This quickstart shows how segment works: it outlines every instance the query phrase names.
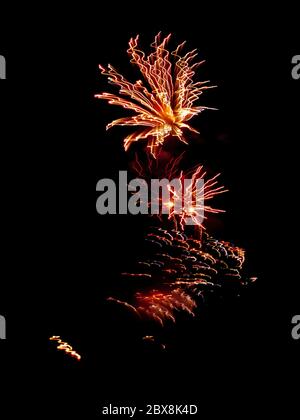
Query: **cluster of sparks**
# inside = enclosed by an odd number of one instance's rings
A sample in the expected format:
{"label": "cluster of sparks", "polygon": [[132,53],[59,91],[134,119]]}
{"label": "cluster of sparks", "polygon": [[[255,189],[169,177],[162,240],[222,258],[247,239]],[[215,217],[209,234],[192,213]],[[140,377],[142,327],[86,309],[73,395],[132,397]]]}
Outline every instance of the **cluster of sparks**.
{"label": "cluster of sparks", "polygon": [[168,292],[158,292],[157,290],[153,290],[148,294],[137,292],[135,296],[136,301],[135,305],[112,297],[108,297],[108,301],[112,301],[122,305],[131,310],[141,318],[152,319],[158,322],[162,327],[165,320],[170,320],[175,323],[175,318],[174,311],[180,309],[187,312],[194,317],[194,310],[196,307],[195,301],[187,294],[178,288],[177,288]]}
{"label": "cluster of sparks", "polygon": [[71,345],[66,342],[62,340],[60,336],[53,336],[48,340],[57,342],[57,349],[63,351],[67,354],[73,358],[74,358],[79,361],[81,360],[81,355],[79,354],[74,350],[73,349]]}
{"label": "cluster of sparks", "polygon": [[[217,182],[216,180],[220,174],[218,174],[204,182],[203,183],[200,189],[197,189],[197,180],[201,179],[205,180],[206,173],[203,169],[203,166],[198,166],[192,174],[190,186],[185,187],[183,193],[184,197],[188,197],[188,202],[186,202],[183,210],[179,215],[179,223],[182,231],[187,221],[191,218],[193,226],[194,225],[204,228],[203,222],[206,217],[205,213],[220,213],[225,211],[223,210],[214,208],[205,204],[205,203],[213,198],[217,195],[228,191],[222,186],[217,186]],[[172,211],[170,213],[169,218],[173,218],[176,224],[176,213],[174,209],[174,201],[175,197],[170,202]],[[181,184],[184,185],[184,179],[189,177],[182,172],[181,171],[180,178]],[[172,195],[173,190],[169,189]]]}
{"label": "cluster of sparks", "polygon": [[141,129],[127,136],[123,143],[126,151],[132,143],[146,138],[149,149],[155,158],[167,138],[171,136],[177,137],[182,143],[188,143],[183,130],[197,133],[199,132],[186,123],[193,117],[206,109],[213,109],[203,106],[198,106],[194,104],[199,98],[205,89],[215,87],[208,85],[209,81],[200,81],[196,82],[193,80],[197,67],[205,61],[193,62],[197,55],[197,51],[193,50],[181,56],[180,52],[186,42],[181,43],[173,52],[166,50],[170,35],[161,40],[159,33],[151,45],[154,51],[147,56],[138,47],[138,36],[130,39],[128,53],[133,64],[137,65],[145,81],[138,80],[134,83],[128,81],[110,63],[106,68],[100,65],[101,73],[108,77],[109,82],[119,88],[119,95],[105,92],[94,97],[106,100],[113,105],[117,105],[129,110],[134,111],[134,115],[117,119],[107,125],[107,129],[117,125],[142,127]]}
{"label": "cluster of sparks", "polygon": [[[173,222],[175,230],[180,229],[183,231],[188,220],[191,220],[191,224],[205,230],[204,222],[207,218],[206,213],[216,214],[225,212],[225,210],[214,208],[206,203],[218,195],[228,191],[224,186],[218,184],[218,179],[221,174],[219,173],[209,178],[202,165],[197,165],[187,171],[179,170],[180,164],[185,153],[183,153],[176,158],[170,159],[163,169],[160,173],[165,179],[172,180],[176,178],[180,181],[180,186],[179,191],[175,191],[169,184],[168,188],[170,195],[170,199],[166,202],[161,202],[161,208],[168,207],[168,219]],[[136,155],[132,168],[139,177],[149,178],[149,183],[151,176],[156,175],[155,170],[155,165],[153,168],[153,159],[148,158],[147,167],[142,164]],[[179,200],[185,204],[180,206],[180,211],[176,211],[175,203]],[[199,189],[198,179],[203,181]],[[186,185],[185,180],[191,180]],[[158,215],[161,219],[161,214]]]}
{"label": "cluster of sparks", "polygon": [[256,280],[256,278],[244,279],[242,275],[243,266],[245,259],[244,250],[227,242],[217,240],[204,233],[201,240],[188,237],[180,231],[170,231],[160,228],[152,228],[152,232],[147,233],[146,241],[148,245],[146,256],[137,262],[135,269],[131,272],[122,274],[123,280],[132,282],[136,280],[141,290],[137,291],[130,302],[112,297],[107,299],[116,303],[135,313],[139,318],[153,320],[162,326],[167,322],[175,322],[177,313],[181,312],[195,317],[199,299],[203,302],[212,291],[220,290],[224,293],[238,293],[241,286],[245,286]]}

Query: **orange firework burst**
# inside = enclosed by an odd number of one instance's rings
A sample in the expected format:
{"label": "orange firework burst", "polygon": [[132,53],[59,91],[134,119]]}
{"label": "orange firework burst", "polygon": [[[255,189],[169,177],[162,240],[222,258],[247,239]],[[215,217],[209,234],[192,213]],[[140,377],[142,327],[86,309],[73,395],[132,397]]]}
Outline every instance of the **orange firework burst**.
{"label": "orange firework burst", "polygon": [[168,51],[166,47],[171,35],[169,35],[161,41],[159,33],[151,45],[155,50],[147,56],[138,47],[138,36],[130,39],[128,51],[132,63],[137,65],[147,84],[138,79],[134,84],[128,81],[109,64],[107,69],[99,65],[102,73],[107,76],[110,83],[119,87],[120,96],[110,93],[102,93],[94,96],[98,98],[107,100],[110,104],[122,106],[123,108],[133,110],[137,115],[117,119],[107,125],[107,129],[117,125],[146,127],[127,136],[123,143],[126,151],[132,143],[142,139],[147,139],[151,153],[155,157],[167,137],[174,136],[183,142],[187,143],[183,133],[183,128],[196,133],[199,133],[186,122],[205,109],[214,109],[202,106],[194,106],[195,101],[197,101],[204,90],[215,86],[208,86],[209,81],[194,82],[193,78],[197,67],[205,61],[192,63],[198,53],[194,49],[183,56],[178,55],[185,42],[181,43],[173,52]]}
{"label": "orange firework burst", "polygon": [[[238,291],[241,286],[247,286],[256,281],[256,278],[244,278],[243,273],[243,267],[245,260],[245,254],[244,250],[228,242],[216,240],[204,232],[200,240],[176,230],[165,230],[161,228],[152,228],[146,237],[147,244],[147,253],[134,265],[132,273],[122,273],[122,277],[129,285],[131,281],[135,281],[138,289],[128,301],[120,299],[116,297],[108,297],[108,301],[119,305],[136,315],[141,320],[151,320],[163,326],[175,322],[178,315],[196,317],[202,305],[213,291],[218,294]],[[154,337],[147,335],[149,340]]]}

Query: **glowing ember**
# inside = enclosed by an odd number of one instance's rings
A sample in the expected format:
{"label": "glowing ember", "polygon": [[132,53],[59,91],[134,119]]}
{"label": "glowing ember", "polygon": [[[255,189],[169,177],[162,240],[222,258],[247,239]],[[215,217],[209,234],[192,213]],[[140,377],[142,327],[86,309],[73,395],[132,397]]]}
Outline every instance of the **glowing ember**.
{"label": "glowing ember", "polygon": [[52,341],[56,341],[58,344],[57,349],[60,350],[64,351],[65,353],[78,360],[79,362],[81,359],[81,357],[77,352],[73,350],[72,346],[66,342],[63,341],[60,336],[53,336],[48,340]]}
{"label": "glowing ember", "polygon": [[146,127],[127,136],[123,143],[126,151],[132,143],[142,139],[147,139],[151,153],[155,157],[168,136],[176,136],[181,142],[188,143],[183,133],[183,128],[196,133],[199,132],[186,123],[193,117],[206,109],[214,109],[206,107],[194,105],[204,90],[215,86],[208,86],[209,81],[194,82],[193,78],[197,67],[205,61],[192,63],[198,53],[193,50],[180,57],[180,52],[185,43],[181,43],[173,52],[168,51],[166,47],[171,35],[169,35],[161,41],[159,33],[151,45],[154,51],[147,56],[138,47],[138,37],[130,39],[128,51],[132,63],[137,65],[146,83],[138,79],[134,84],[128,81],[109,64],[107,69],[99,65],[102,73],[107,76],[110,83],[119,87],[119,94],[125,97],[109,93],[102,93],[94,96],[97,98],[104,99],[113,105],[118,105],[134,111],[136,115],[117,119],[107,125],[107,129],[117,125]]}

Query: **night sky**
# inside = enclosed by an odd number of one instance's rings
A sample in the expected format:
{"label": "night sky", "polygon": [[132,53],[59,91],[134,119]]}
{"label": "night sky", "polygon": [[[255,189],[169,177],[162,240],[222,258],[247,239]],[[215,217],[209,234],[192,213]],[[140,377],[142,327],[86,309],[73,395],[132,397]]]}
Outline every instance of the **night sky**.
{"label": "night sky", "polygon": [[[78,16],[70,10],[67,15],[42,11],[39,18],[17,24],[14,20],[1,36],[0,53],[7,58],[7,80],[0,83],[2,116],[2,185],[9,198],[2,204],[6,214],[2,220],[9,232],[5,241],[4,266],[9,265],[1,279],[8,288],[8,295],[0,294],[0,314],[7,317],[8,339],[0,343],[4,351],[4,364],[21,376],[18,385],[28,408],[33,401],[25,396],[29,378],[33,378],[35,397],[52,413],[77,413],[80,409],[89,418],[95,418],[96,411],[105,402],[197,402],[205,414],[217,415],[271,414],[284,406],[291,415],[293,407],[282,399],[282,391],[288,391],[291,400],[295,392],[289,379],[295,370],[299,343],[291,339],[291,319],[299,310],[299,288],[297,229],[299,105],[300,82],[291,78],[291,58],[300,52],[291,10],[274,10],[266,15],[256,6],[234,8],[202,7],[201,1],[197,9],[190,4],[162,9],[161,4],[125,5],[86,10]],[[189,148],[177,143],[178,150],[186,150],[185,165],[200,163],[214,173],[222,172],[222,183],[230,190],[217,201],[227,211],[210,221],[210,232],[217,238],[231,241],[246,250],[246,272],[259,278],[256,285],[240,299],[212,305],[198,321],[179,323],[175,348],[170,352],[148,351],[136,344],[137,326],[105,302],[105,297],[119,285],[115,279],[128,262],[137,257],[148,221],[138,216],[99,215],[95,212],[94,183],[103,178],[117,178],[118,170],[127,170],[135,152],[143,150],[143,144],[135,145],[127,154],[123,149],[123,139],[132,129],[114,128],[106,132],[104,127],[115,118],[127,115],[125,110],[93,98],[96,93],[114,90],[100,73],[97,65],[110,63],[131,81],[138,77],[137,71],[129,62],[126,51],[130,37],[140,34],[141,47],[146,50],[159,30],[165,35],[172,32],[172,47],[186,39],[188,50],[195,48],[206,62],[198,71],[199,80],[209,80],[218,87],[202,94],[201,104],[218,108],[195,117],[191,123],[202,134],[192,137]],[[79,363],[60,352],[48,340],[51,335],[60,335],[82,354],[83,360]]]}

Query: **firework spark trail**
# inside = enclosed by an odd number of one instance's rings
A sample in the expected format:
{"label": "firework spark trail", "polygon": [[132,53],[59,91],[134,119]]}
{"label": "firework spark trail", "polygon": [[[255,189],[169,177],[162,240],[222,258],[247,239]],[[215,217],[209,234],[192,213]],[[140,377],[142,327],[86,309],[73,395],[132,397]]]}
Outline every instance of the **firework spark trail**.
{"label": "firework spark trail", "polygon": [[[174,230],[170,231],[159,228],[153,228],[146,237],[155,238],[155,241],[147,242],[150,248],[146,250],[146,258],[137,262],[136,269],[129,276],[138,280],[142,277],[138,270],[142,265],[151,275],[146,285],[140,285],[140,290],[135,293],[129,303],[113,298],[108,298],[135,312],[142,319],[153,320],[162,326],[169,322],[175,323],[176,317],[180,312],[195,316],[199,301],[204,302],[206,298],[211,292],[226,293],[235,293],[242,286],[247,286],[254,279],[245,279],[243,275],[244,251],[240,248],[234,246],[227,242],[215,240],[205,233],[202,240],[194,239]],[[125,279],[129,273],[124,273]]]}
{"label": "firework spark trail", "polygon": [[117,125],[146,127],[127,136],[123,143],[126,151],[132,143],[146,138],[151,153],[155,158],[167,137],[174,136],[184,143],[188,142],[184,136],[183,129],[197,133],[199,132],[186,123],[190,119],[204,110],[213,108],[194,105],[205,89],[216,87],[207,85],[209,81],[194,82],[193,77],[195,76],[196,68],[205,61],[192,63],[197,55],[196,49],[180,57],[180,51],[185,43],[180,44],[171,54],[166,48],[171,35],[166,36],[161,42],[160,32],[151,45],[154,51],[147,56],[138,47],[139,36],[130,39],[128,53],[133,64],[137,65],[146,83],[141,80],[132,83],[127,80],[110,64],[106,68],[99,65],[102,74],[108,77],[109,83],[118,86],[120,96],[105,92],[94,96],[97,98],[107,100],[109,104],[116,105],[134,111],[136,115],[120,118],[107,125],[107,129]]}
{"label": "firework spark trail", "polygon": [[147,317],[147,318],[151,318],[159,322],[163,326],[165,321],[169,319],[170,320],[175,323],[174,311],[179,310],[188,312],[190,315],[195,316],[193,311],[196,306],[196,302],[187,294],[178,287],[170,292],[161,292],[153,291],[149,294],[141,293],[136,293],[137,305],[137,309],[138,313]]}
{"label": "firework spark trail", "polygon": [[81,355],[74,351],[71,345],[66,342],[63,341],[60,336],[53,336],[48,339],[51,341],[56,341],[58,344],[57,349],[60,350],[64,351],[65,353],[78,360],[79,362],[81,359]]}
{"label": "firework spark trail", "polygon": [[139,313],[136,308],[132,305],[131,305],[127,302],[122,300],[111,297],[108,297],[107,300],[108,301],[114,302],[132,311],[136,314],[139,315]]}

